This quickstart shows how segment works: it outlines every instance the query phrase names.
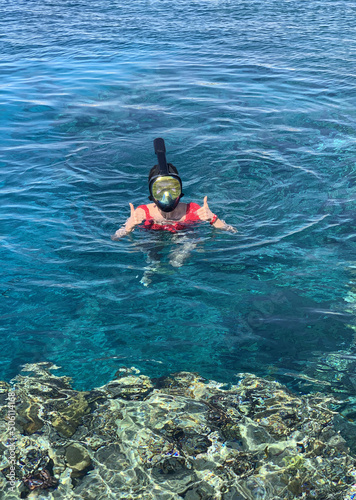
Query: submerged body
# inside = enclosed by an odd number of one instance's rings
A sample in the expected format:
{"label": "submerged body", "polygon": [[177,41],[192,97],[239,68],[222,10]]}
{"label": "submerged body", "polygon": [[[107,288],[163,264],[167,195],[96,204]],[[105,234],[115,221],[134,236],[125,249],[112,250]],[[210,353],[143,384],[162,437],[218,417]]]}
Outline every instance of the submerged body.
{"label": "submerged body", "polygon": [[[216,228],[237,232],[234,228],[218,218],[209,208],[206,195],[202,206],[193,202],[183,204],[180,200],[184,195],[182,191],[182,183],[177,170],[172,164],[166,162],[164,139],[157,138],[154,142],[155,151],[160,165],[155,165],[150,171],[148,179],[150,199],[153,203],[140,205],[135,209],[132,203],[129,203],[131,212],[130,216],[122,227],[115,232],[111,239],[118,240],[131,232],[136,226],[140,226],[144,229],[158,231],[167,231],[173,234],[172,240],[175,244],[170,256],[169,263],[174,267],[181,267],[197,244],[185,235],[179,232],[185,229],[190,225],[203,221],[208,222]],[[147,258],[148,265],[140,282],[146,287],[151,281],[151,275],[161,271],[161,261],[156,252],[149,251]]]}

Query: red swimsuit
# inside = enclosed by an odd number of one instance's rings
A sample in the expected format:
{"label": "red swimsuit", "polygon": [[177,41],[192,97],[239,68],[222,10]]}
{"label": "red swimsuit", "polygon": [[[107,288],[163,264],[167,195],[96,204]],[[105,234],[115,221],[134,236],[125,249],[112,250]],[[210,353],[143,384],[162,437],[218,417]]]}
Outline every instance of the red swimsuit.
{"label": "red swimsuit", "polygon": [[200,219],[196,212],[201,207],[197,204],[192,202],[187,204],[187,208],[185,217],[184,221],[178,222],[174,222],[167,224],[163,224],[155,223],[154,220],[150,214],[147,205],[141,205],[137,207],[142,209],[145,211],[146,217],[145,221],[143,223],[143,227],[146,229],[171,231],[169,232],[175,233],[179,230],[186,229],[186,223],[192,222],[200,220]]}

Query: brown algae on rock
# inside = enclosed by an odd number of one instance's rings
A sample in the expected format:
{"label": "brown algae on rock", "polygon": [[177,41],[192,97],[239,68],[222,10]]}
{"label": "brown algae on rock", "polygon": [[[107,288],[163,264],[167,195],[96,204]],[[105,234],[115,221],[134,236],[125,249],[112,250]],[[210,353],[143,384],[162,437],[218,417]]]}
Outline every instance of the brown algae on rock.
{"label": "brown algae on rock", "polygon": [[[25,370],[15,378],[17,419],[16,426],[16,492],[17,498],[115,499],[119,498],[142,499],[231,500],[315,498],[322,499],[351,499],[355,493],[356,461],[347,441],[348,432],[354,425],[331,409],[336,400],[318,393],[304,396],[293,395],[282,384],[241,373],[237,384],[227,388],[218,383],[202,379],[198,374],[182,372],[152,380],[134,370],[121,370],[113,381],[90,392],[74,391],[67,377],[57,377],[52,372],[55,367],[48,363],[25,366]],[[9,470],[8,453],[3,445],[0,481],[0,488],[6,499],[8,485],[5,478]],[[6,421],[0,424],[2,443],[6,443]],[[2,415],[6,415],[5,398],[0,409]],[[8,386],[1,384],[0,388],[7,390]]]}
{"label": "brown algae on rock", "polygon": [[55,408],[52,413],[52,417],[51,421],[52,425],[62,436],[71,437],[75,432],[82,421],[83,417],[90,412],[89,404],[86,399],[86,393],[79,393],[72,396],[60,403],[54,406]]}

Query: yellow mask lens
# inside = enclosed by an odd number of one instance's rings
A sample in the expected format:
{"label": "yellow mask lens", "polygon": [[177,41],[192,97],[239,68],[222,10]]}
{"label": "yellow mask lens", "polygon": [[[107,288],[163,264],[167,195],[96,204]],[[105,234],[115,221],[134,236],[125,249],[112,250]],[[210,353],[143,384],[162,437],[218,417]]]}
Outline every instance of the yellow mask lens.
{"label": "yellow mask lens", "polygon": [[161,176],[156,179],[153,183],[151,188],[153,197],[158,201],[162,201],[162,200],[167,198],[175,199],[179,197],[181,193],[181,186],[179,180],[175,178],[168,176]]}

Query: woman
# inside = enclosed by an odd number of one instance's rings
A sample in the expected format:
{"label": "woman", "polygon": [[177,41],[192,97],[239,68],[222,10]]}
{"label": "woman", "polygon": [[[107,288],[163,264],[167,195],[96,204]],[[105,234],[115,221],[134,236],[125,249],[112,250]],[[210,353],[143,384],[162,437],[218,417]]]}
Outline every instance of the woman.
{"label": "woman", "polygon": [[141,205],[135,209],[132,203],[129,203],[131,211],[130,216],[125,223],[112,237],[113,240],[118,240],[132,231],[137,225],[142,224],[144,228],[154,230],[162,230],[169,231],[173,233],[186,228],[189,224],[199,221],[206,221],[216,228],[236,232],[236,229],[222,221],[210,210],[207,200],[207,196],[204,197],[203,206],[193,203],[181,203],[180,200],[183,196],[182,189],[182,183],[177,170],[172,164],[166,162],[164,139],[159,138],[154,140],[154,146],[158,159],[159,164],[154,166],[151,170],[148,178],[150,195],[149,198],[153,203],[145,205]]}

